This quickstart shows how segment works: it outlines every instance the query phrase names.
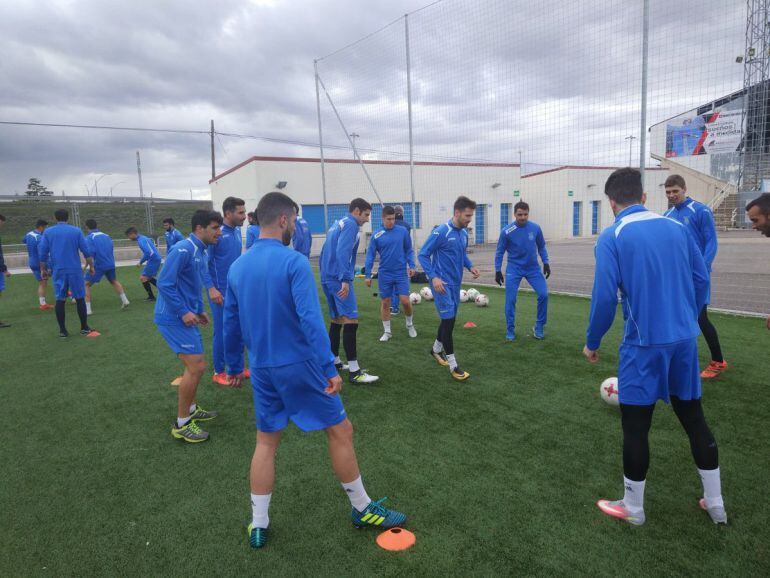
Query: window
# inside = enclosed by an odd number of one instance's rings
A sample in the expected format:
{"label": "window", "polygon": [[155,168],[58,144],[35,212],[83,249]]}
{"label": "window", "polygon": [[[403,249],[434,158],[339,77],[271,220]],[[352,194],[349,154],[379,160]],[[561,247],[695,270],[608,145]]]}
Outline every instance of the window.
{"label": "window", "polygon": [[598,235],[600,231],[601,225],[601,201],[592,201],[592,222],[591,229],[592,235]]}
{"label": "window", "polygon": [[[382,226],[382,205],[376,203],[372,205],[371,223],[373,232],[379,230]],[[393,202],[385,204],[390,206],[401,205],[404,209],[404,221],[411,226],[412,224],[412,206],[411,202]],[[421,203],[415,203],[416,212],[415,219],[416,227],[417,229],[421,228]]]}
{"label": "window", "polygon": [[510,222],[511,208],[512,207],[511,203],[501,203],[500,208],[500,230],[504,229]]}
{"label": "window", "polygon": [[576,200],[573,204],[573,223],[572,232],[573,236],[581,236],[582,226],[581,218],[582,206],[582,202]]}
{"label": "window", "polygon": [[[303,205],[301,209],[301,213],[303,217],[308,222],[312,234],[326,234],[326,229],[324,222],[324,206],[322,205]],[[328,206],[329,227],[335,221],[345,216],[348,211],[348,205],[337,204],[327,205]]]}

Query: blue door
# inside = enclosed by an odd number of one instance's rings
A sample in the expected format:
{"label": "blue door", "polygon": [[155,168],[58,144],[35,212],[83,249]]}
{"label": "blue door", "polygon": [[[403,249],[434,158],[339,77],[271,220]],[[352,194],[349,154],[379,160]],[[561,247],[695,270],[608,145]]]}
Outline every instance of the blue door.
{"label": "blue door", "polygon": [[504,229],[510,222],[510,218],[511,204],[509,203],[502,203],[500,206],[500,230]]}
{"label": "blue door", "polygon": [[600,231],[600,211],[601,201],[592,201],[592,223],[591,227],[592,235],[598,235]]}
{"label": "blue door", "polygon": [[485,227],[487,206],[484,204],[478,204],[475,213],[475,244],[486,244],[486,232]]}
{"label": "blue door", "polygon": [[573,236],[581,236],[582,226],[581,218],[582,210],[582,202],[576,200],[573,204]]}

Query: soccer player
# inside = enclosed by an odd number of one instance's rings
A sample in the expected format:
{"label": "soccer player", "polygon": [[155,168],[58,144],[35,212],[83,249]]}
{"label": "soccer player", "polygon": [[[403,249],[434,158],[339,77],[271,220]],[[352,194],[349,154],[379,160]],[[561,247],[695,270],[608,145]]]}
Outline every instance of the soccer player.
{"label": "soccer player", "polygon": [[91,287],[99,282],[104,275],[121,301],[121,309],[127,308],[130,304],[123,287],[117,280],[112,237],[98,230],[97,222],[93,219],[88,219],[85,224],[88,231],[86,238],[90,252],[93,256],[95,273],[91,274],[86,273],[85,277],[86,295],[85,295],[87,314],[92,314],[91,299]]}
{"label": "soccer player", "polygon": [[307,258],[309,259],[312,247],[312,234],[308,222],[300,216],[297,216],[295,231],[292,238],[292,245],[295,250],[303,254]]}
{"label": "soccer player", "polygon": [[453,216],[448,222],[435,228],[423,246],[419,254],[419,260],[432,286],[435,305],[441,320],[439,326],[436,339],[429,353],[441,366],[449,366],[452,377],[459,381],[467,380],[470,375],[459,367],[454,353],[453,332],[460,299],[460,292],[464,268],[468,269],[476,280],[481,273],[472,264],[466,252],[469,241],[467,228],[474,215],[476,203],[465,196],[459,196],[453,205]]}
{"label": "soccer player", "polygon": [[[505,313],[507,326],[506,339],[512,342],[515,338],[515,319],[517,294],[521,280],[525,278],[537,294],[537,320],[533,330],[533,336],[537,339],[544,339],[544,328],[547,320],[548,290],[546,281],[551,273],[546,245],[541,228],[536,223],[529,221],[529,205],[521,200],[514,207],[515,221],[503,229],[500,234],[495,255],[495,280],[501,287],[505,282],[506,300]],[[504,278],[502,271],[503,255],[508,252],[506,274]],[[538,261],[538,253],[543,263],[543,270],[541,274]]]}
{"label": "soccer player", "polygon": [[[765,193],[751,201],[746,205],[747,217],[752,223],[752,228],[767,237],[770,237],[770,193]],[[770,330],[770,316],[768,316],[766,323],[767,329]]]}
{"label": "soccer player", "polygon": [[360,238],[360,226],[369,221],[372,207],[367,201],[361,198],[351,200],[348,215],[334,223],[328,231],[319,259],[322,288],[327,301],[331,320],[329,336],[337,370],[347,369],[338,356],[341,336],[348,362],[349,378],[350,383],[367,384],[375,382],[380,378],[369,374],[358,364],[356,338],[358,326],[358,317],[357,302],[353,285],[355,265]]}
{"label": "soccer player", "polygon": [[[208,286],[209,300],[213,318],[213,325],[212,352],[214,371],[212,382],[222,386],[227,386],[229,382],[226,370],[223,329],[223,299],[227,289],[227,278],[229,270],[232,264],[243,252],[243,240],[240,228],[246,219],[245,203],[242,199],[234,197],[227,197],[222,204],[223,220],[219,242],[207,249],[208,263],[208,279],[204,276],[204,283]],[[239,366],[243,366],[243,351]],[[249,377],[247,369],[245,377]]]}
{"label": "soccer player", "polygon": [[137,266],[139,267],[144,266],[139,279],[146,291],[148,296],[145,300],[152,302],[156,300],[152,290],[152,285],[158,286],[156,279],[161,263],[161,257],[153,240],[143,235],[140,235],[135,227],[129,227],[124,234],[131,240],[137,242],[139,247],[142,252],[142,256]]}
{"label": "soccer player", "polygon": [[246,231],[246,249],[249,249],[259,237],[260,233],[259,221],[257,211],[247,213],[249,224]]}
{"label": "soccer player", "polygon": [[[395,212],[395,224],[400,227],[405,228],[411,237],[411,226],[404,218],[404,207],[400,204],[394,206]],[[399,315],[399,300],[394,300],[391,305],[391,315]]]}
{"label": "soccer player", "polygon": [[[718,246],[716,229],[712,212],[707,206],[688,197],[685,180],[679,175],[673,174],[668,177],[664,184],[666,195],[672,207],[666,212],[665,216],[676,220],[684,225],[686,229],[693,237],[706,263],[707,269],[710,275]],[[710,290],[698,318],[698,324],[710,350],[711,361],[701,373],[701,378],[708,379],[716,377],[729,367],[723,356],[717,331],[709,319],[707,313],[707,309],[710,298]]]}
{"label": "soccer player", "polygon": [[624,497],[617,501],[598,500],[597,506],[606,514],[640,526],[645,520],[643,499],[649,460],[648,434],[657,400],[669,401],[689,438],[692,454],[703,484],[704,497],[699,502],[700,508],[706,510],[714,523],[726,523],[726,515],[722,498],[717,445],[705,419],[701,403],[701,381],[698,366],[697,338],[699,331],[697,320],[708,295],[709,277],[704,259],[694,239],[680,223],[646,210],[640,171],[625,167],[614,172],[605,184],[605,193],[616,216],[615,223],[602,232],[596,246],[596,268],[584,354],[590,363],[597,363],[601,340],[613,323],[620,291],[626,331],[619,352],[618,384],[623,440]]}
{"label": "soccer player", "polygon": [[166,243],[166,256],[176,242],[184,241],[184,236],[175,227],[175,222],[173,218],[169,217],[163,219],[162,223],[165,230],[164,236]]}
{"label": "soccer player", "polygon": [[395,226],[395,209],[390,206],[384,206],[382,213],[383,228],[373,235],[368,248],[365,266],[366,278],[366,287],[372,287],[372,268],[376,254],[379,253],[378,283],[381,300],[381,316],[384,332],[379,341],[386,342],[391,339],[391,302],[400,300],[406,315],[406,325],[409,336],[413,338],[417,336],[413,321],[413,309],[409,297],[409,278],[415,274],[414,254],[410,235],[406,228]]}
{"label": "soccer player", "polygon": [[35,224],[35,228],[27,233],[23,238],[23,242],[27,248],[28,256],[28,264],[33,275],[38,282],[38,287],[37,291],[39,302],[39,309],[44,311],[54,309],[54,306],[46,303],[46,293],[48,280],[43,278],[40,272],[39,262],[38,247],[44,231],[48,224],[46,220],[40,219]]}
{"label": "soccer player", "polygon": [[86,260],[90,274],[94,275],[94,263],[90,249],[80,229],[68,223],[68,210],[59,209],[54,212],[57,223],[45,230],[38,246],[39,265],[41,277],[48,278],[49,264],[53,263],[53,281],[56,300],[55,311],[60,330],[59,336],[65,338],[69,336],[65,323],[65,307],[68,291],[70,291],[77,304],[77,312],[81,325],[81,335],[88,337],[97,337],[101,334],[91,329],[88,324],[85,300],[85,287],[80,257],[81,252]]}
{"label": "soccer player", "polygon": [[[4,259],[2,248],[2,243],[0,239],[0,296],[5,288],[5,278],[11,275],[7,268],[5,264]],[[6,219],[4,215],[0,214],[0,229],[5,223]],[[0,321],[0,328],[7,328],[11,326],[10,324]]]}
{"label": "soccer player", "polygon": [[[288,248],[295,226],[297,205],[284,193],[272,192],[262,197],[259,204],[261,231],[256,250],[245,253],[231,266],[225,304],[225,329],[228,363],[237,370],[241,368],[244,341],[249,352],[257,433],[250,471],[252,521],[248,528],[249,543],[252,548],[264,547],[268,538],[269,519],[268,511],[275,480],[275,456],[283,431],[292,420],[302,431],[325,430],[333,469],[350,501],[352,523],[359,527],[388,528],[403,525],[407,516],[369,498],[361,477],[353,442],[353,429],[339,396],[343,381],[338,374],[325,330],[318,295],[309,261],[298,252]],[[241,376],[232,377],[232,386],[240,386]],[[268,311],[270,315],[256,315],[257,311]]]}
{"label": "soccer player", "polygon": [[197,326],[209,324],[209,318],[205,312],[201,295],[203,270],[206,266],[205,249],[217,243],[221,234],[222,216],[215,211],[199,210],[194,213],[191,223],[192,232],[188,238],[174,245],[166,258],[166,263],[157,281],[158,296],[154,312],[154,320],[159,332],[184,365],[184,372],[178,388],[178,416],[171,429],[172,437],[192,443],[204,442],[209,438],[209,433],[201,429],[197,422],[210,420],[218,416],[217,412],[204,410],[196,401],[197,388],[205,371],[205,364],[201,334]]}

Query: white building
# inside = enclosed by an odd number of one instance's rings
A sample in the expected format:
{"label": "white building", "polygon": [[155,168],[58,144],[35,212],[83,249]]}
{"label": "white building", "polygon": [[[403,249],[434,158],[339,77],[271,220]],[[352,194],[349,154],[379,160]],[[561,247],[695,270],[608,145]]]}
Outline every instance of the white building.
{"label": "white building", "polygon": [[[616,167],[560,167],[521,176],[519,164],[497,163],[455,163],[415,162],[414,181],[416,217],[416,242],[420,247],[433,227],[451,218],[453,201],[460,195],[466,195],[478,203],[475,219],[470,226],[471,242],[477,244],[496,243],[501,226],[513,220],[512,206],[521,199],[529,203],[531,219],[539,224],[548,240],[596,235],[614,219],[603,190],[606,179]],[[325,231],[321,164],[319,158],[263,157],[255,156],[220,174],[210,181],[212,201],[217,210],[226,196],[236,196],[245,199],[249,211],[254,210],[261,196],[279,188],[298,203],[315,236],[313,252],[320,251]],[[362,229],[367,234],[379,228],[381,206],[374,192],[375,188],[384,204],[402,204],[405,208],[405,220],[412,222],[409,162],[403,161],[364,160],[365,172],[359,162],[351,159],[327,159],[324,165],[326,181],[326,198],[329,223],[344,216],[351,198],[363,197],[373,204],[372,222]],[[663,185],[668,172],[664,169],[653,168],[646,171],[645,188],[648,194],[647,207],[662,213],[667,205]]]}

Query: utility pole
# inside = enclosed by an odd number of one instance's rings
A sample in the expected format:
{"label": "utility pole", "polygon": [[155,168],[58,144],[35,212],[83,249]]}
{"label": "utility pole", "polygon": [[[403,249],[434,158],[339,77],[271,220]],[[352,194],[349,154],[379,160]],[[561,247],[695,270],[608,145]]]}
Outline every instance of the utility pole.
{"label": "utility pole", "polygon": [[356,159],[355,140],[356,139],[360,137],[359,133],[353,132],[349,135],[352,140],[353,144],[353,157],[354,161]]}
{"label": "utility pole", "polygon": [[215,144],[214,140],[215,136],[214,127],[214,121],[212,118],[210,126],[210,136],[211,158],[211,178],[212,180],[216,177],[215,166]]}
{"label": "utility pole", "polygon": [[136,151],[137,168],[139,188],[140,194],[140,198],[144,198],[143,189],[142,176],[141,169],[140,152]]}
{"label": "utility pole", "polygon": [[632,165],[633,142],[638,137],[632,136],[634,135],[630,135],[624,138],[624,140],[628,140],[629,142],[629,159],[628,166],[631,167]]}

